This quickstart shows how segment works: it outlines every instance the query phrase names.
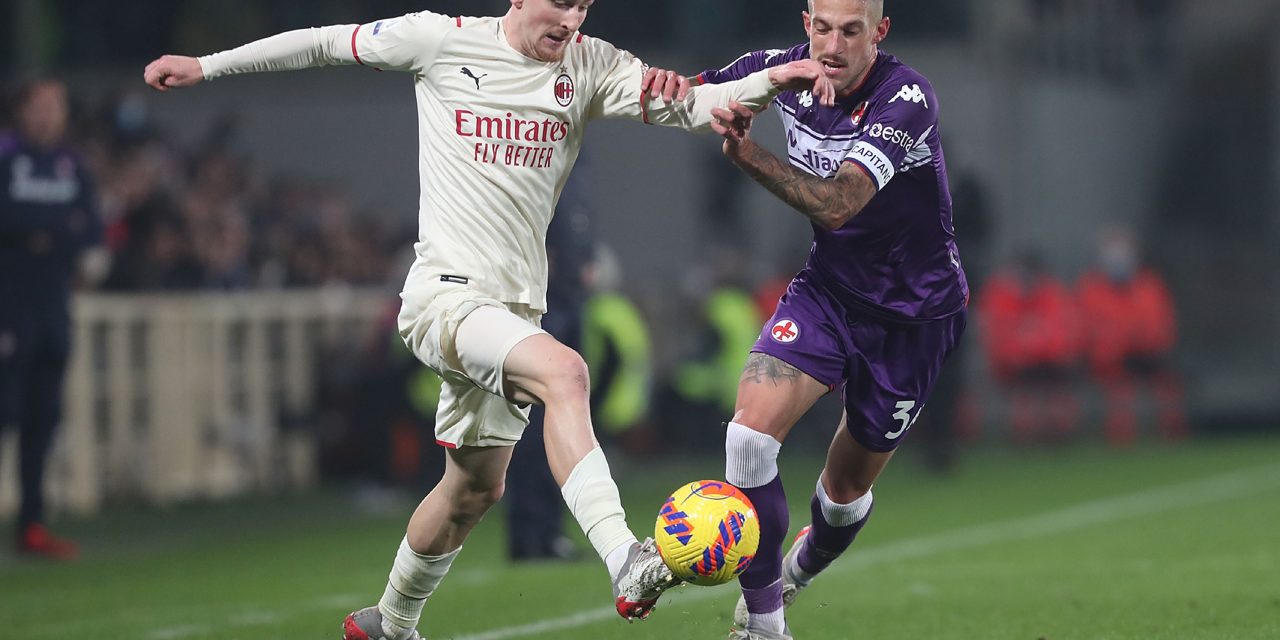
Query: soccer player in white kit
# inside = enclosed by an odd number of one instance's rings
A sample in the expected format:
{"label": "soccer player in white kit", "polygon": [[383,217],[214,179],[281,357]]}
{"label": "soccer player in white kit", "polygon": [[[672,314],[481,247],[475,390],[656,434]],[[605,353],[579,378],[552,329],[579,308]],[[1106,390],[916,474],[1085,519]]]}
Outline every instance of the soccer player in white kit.
{"label": "soccer player in white kit", "polygon": [[609,570],[618,613],[629,620],[646,618],[662,592],[676,583],[650,539],[640,543],[626,525],[618,491],[592,429],[588,400],[588,373],[582,358],[539,328],[547,280],[545,234],[557,199],[580,149],[587,121],[614,116],[692,130],[709,130],[712,109],[735,101],[760,110],[782,89],[810,89],[828,103],[835,93],[816,62],[804,61],[763,71],[736,82],[695,88],[683,102],[649,101],[643,89],[652,78],[638,59],[608,43],[577,33],[593,0],[514,0],[504,17],[451,17],[424,11],[370,23],[291,31],[201,58],[166,55],[146,66],[145,81],[161,92],[230,74],[350,63],[414,74],[419,118],[421,198],[419,242],[402,295],[399,331],[416,356],[444,377],[435,435],[447,452],[445,475],[412,514],[379,605],[351,613],[343,623],[346,640],[415,640],[423,606],[445,576],[470,531],[500,497],[512,450],[526,424],[529,403],[545,405],[548,461],[569,508]]}

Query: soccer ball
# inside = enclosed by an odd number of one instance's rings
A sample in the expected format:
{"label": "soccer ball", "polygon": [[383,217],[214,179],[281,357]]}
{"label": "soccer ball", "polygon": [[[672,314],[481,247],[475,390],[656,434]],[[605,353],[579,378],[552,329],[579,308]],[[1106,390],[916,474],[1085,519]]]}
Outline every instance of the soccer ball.
{"label": "soccer ball", "polygon": [[690,483],[678,489],[665,501],[656,520],[655,537],[657,547],[666,565],[678,579],[697,585],[711,586],[725,583],[735,578],[749,566],[757,551],[760,535],[759,521],[750,501],[742,491],[726,482],[711,480],[704,480]]}

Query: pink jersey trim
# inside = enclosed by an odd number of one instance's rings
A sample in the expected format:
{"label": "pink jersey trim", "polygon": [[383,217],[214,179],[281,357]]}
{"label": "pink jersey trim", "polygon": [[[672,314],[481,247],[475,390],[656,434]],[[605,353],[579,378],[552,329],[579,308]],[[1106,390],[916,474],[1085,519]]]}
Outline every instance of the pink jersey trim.
{"label": "pink jersey trim", "polygon": [[456,24],[459,29],[463,26],[462,18],[463,17],[460,16],[456,17]]}
{"label": "pink jersey trim", "polygon": [[351,47],[353,56],[356,62],[364,67],[364,63],[359,56],[356,45],[358,33],[362,25],[356,25],[351,38]]}

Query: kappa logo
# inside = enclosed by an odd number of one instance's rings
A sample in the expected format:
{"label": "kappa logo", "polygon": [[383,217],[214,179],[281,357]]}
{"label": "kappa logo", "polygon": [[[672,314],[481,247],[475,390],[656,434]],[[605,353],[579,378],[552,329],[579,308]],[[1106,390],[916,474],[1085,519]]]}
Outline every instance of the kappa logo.
{"label": "kappa logo", "polygon": [[775,323],[770,331],[771,338],[776,342],[783,344],[788,344],[794,342],[798,337],[800,333],[800,327],[792,320],[786,318]]}
{"label": "kappa logo", "polygon": [[765,65],[769,64],[774,58],[784,54],[788,51],[781,49],[769,49],[764,52],[765,54]]}
{"label": "kappa logo", "polygon": [[807,108],[812,106],[814,101],[812,94],[808,89],[798,94],[798,101],[801,106]]}
{"label": "kappa logo", "polygon": [[890,102],[890,104],[899,100],[899,99],[915,103],[920,103],[924,104],[925,108],[930,109],[925,95],[918,84],[913,84],[909,86],[905,84]]}
{"label": "kappa logo", "polygon": [[480,87],[480,82],[482,78],[487,77],[488,73],[477,76],[467,67],[463,67],[459,70],[462,75],[466,76],[474,81],[477,89],[477,91]]}

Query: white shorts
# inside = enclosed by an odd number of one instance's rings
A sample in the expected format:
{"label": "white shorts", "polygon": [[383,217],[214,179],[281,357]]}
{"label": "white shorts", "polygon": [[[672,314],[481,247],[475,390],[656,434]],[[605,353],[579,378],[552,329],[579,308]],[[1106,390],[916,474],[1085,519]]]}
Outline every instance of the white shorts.
{"label": "white shorts", "polygon": [[442,385],[435,426],[437,443],[449,448],[468,446],[510,446],[518,442],[528,423],[529,407],[515,404],[503,395],[503,365],[511,349],[525,339],[545,332],[539,326],[541,314],[525,305],[503,303],[462,283],[438,281],[402,293],[403,304],[398,320],[400,334],[416,357],[441,376]]}

